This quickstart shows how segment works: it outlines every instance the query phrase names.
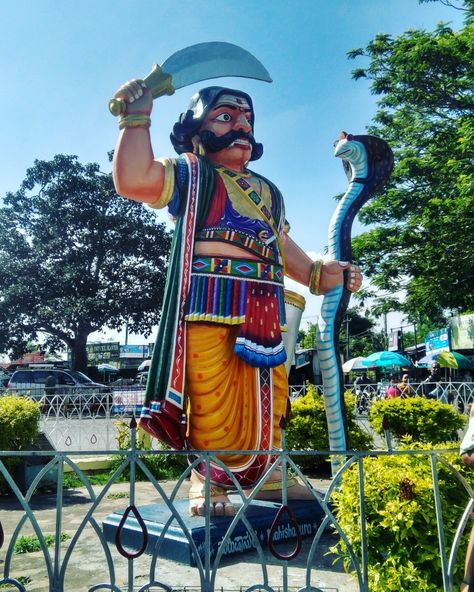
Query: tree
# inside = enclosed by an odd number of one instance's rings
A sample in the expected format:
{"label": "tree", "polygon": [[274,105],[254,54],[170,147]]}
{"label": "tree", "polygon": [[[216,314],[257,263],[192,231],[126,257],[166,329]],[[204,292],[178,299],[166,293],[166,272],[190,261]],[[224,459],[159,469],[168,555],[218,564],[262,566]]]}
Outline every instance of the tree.
{"label": "tree", "polygon": [[466,16],[464,26],[456,32],[441,23],[435,31],[411,30],[395,38],[380,33],[365,48],[350,51],[349,58],[369,58],[369,66],[352,71],[355,79],[364,78],[371,81],[371,91],[380,97],[374,122],[368,131],[386,139],[393,148],[396,164],[390,185],[364,208],[360,216],[363,223],[373,228],[353,240],[354,255],[378,292],[382,291],[384,300],[390,302],[390,308],[404,311],[410,320],[419,322],[427,319],[432,323],[442,323],[447,312],[461,313],[474,308],[474,181],[472,156],[474,152],[474,0],[464,0],[463,5]]}
{"label": "tree", "polygon": [[80,165],[76,156],[58,155],[50,161],[34,161],[18,191],[6,195],[0,210],[0,345],[16,354],[21,354],[28,339],[36,339],[39,332],[46,334],[45,348],[54,349],[62,342],[71,349],[73,368],[84,370],[87,366],[86,342],[89,334],[105,327],[117,329],[127,323],[131,331],[147,335],[159,319],[166,269],[166,257],[170,243],[170,237],[163,224],[157,222],[155,214],[141,205],[117,196],[110,174],[101,173],[97,164]]}
{"label": "tree", "polygon": [[[347,350],[347,331],[349,334],[349,348],[350,357],[364,356],[365,357],[374,352],[384,349],[384,339],[383,334],[375,329],[375,322],[368,312],[362,316],[354,306],[346,311],[346,319],[342,325],[339,337],[339,341],[341,353],[345,354]],[[315,348],[315,336],[317,325],[311,322],[304,333],[302,343],[304,348]]]}

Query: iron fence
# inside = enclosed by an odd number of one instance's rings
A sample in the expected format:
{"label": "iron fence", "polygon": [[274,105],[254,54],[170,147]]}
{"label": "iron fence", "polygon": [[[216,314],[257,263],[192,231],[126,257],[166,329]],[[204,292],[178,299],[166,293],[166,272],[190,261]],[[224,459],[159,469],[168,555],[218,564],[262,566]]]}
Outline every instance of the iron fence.
{"label": "iron fence", "polygon": [[[274,455],[274,462],[252,491],[243,491],[230,473],[235,489],[232,499],[237,513],[227,518],[210,518],[210,468],[212,463],[226,470],[221,458],[236,451],[212,451],[193,453],[188,466],[176,481],[168,482],[155,478],[148,466],[147,459],[188,456],[188,452],[141,450],[138,444],[134,419],[130,423],[130,449],[118,452],[106,450],[89,454],[114,456],[117,467],[103,486],[93,486],[88,475],[79,468],[80,451],[0,452],[0,473],[11,490],[10,495],[0,498],[0,585],[24,592],[28,590],[58,592],[109,590],[117,592],[196,589],[206,592],[235,589],[272,592],[296,590],[310,592],[337,590],[370,592],[368,543],[371,525],[366,522],[366,491],[371,485],[366,479],[364,469],[366,463],[383,456],[422,456],[430,462],[439,553],[433,560],[433,570],[439,570],[443,592],[452,592],[459,583],[454,581],[454,568],[461,540],[474,505],[474,493],[467,481],[444,457],[454,450],[384,450],[364,452],[348,451],[336,453],[343,461],[337,475],[323,483],[316,483],[301,472],[297,463],[298,456],[333,456],[331,451],[237,451],[244,454]],[[353,517],[361,536],[360,548],[353,547],[348,535],[340,525],[331,500],[348,471],[357,471],[359,513]],[[445,525],[453,519],[441,501],[443,482],[439,477],[441,467],[448,470],[465,494],[465,509],[457,524],[454,540],[446,542]],[[196,537],[192,518],[187,517],[187,497],[190,473],[200,462],[205,466],[205,516],[200,519],[200,536]],[[312,494],[309,524],[295,520],[285,491],[290,470]],[[270,528],[257,529],[256,521],[264,511],[258,497],[263,487],[279,470],[281,475],[282,500],[271,504],[276,515]],[[7,465],[9,456],[20,460],[45,457],[46,463],[25,492],[21,491]],[[339,565],[333,568],[323,562],[333,540],[342,540],[348,548],[352,574],[349,578]],[[65,466],[81,480],[82,488],[76,493],[63,487]],[[54,470],[54,493],[39,495],[35,490]],[[168,549],[178,539],[187,546],[191,558],[187,565],[177,561],[180,552],[177,546]],[[26,540],[37,540],[38,552],[26,555],[16,553]],[[164,517],[153,539],[151,524],[160,507],[164,507]],[[143,502],[151,499],[153,503],[150,517]],[[137,471],[143,472],[146,482],[137,481]]]}
{"label": "iron fence", "polygon": [[78,392],[78,388],[63,386],[47,393],[44,388],[16,388],[12,390],[4,389],[3,394],[29,397],[41,405],[40,431],[45,434],[55,449],[73,451],[118,450],[116,425],[140,413],[145,394],[143,386],[132,385],[116,387],[105,386],[101,388],[87,389],[87,392]]}
{"label": "iron fence", "polygon": [[[126,386],[124,387],[104,387],[104,391],[89,392],[86,399],[82,394],[67,392],[47,396],[43,391],[34,396],[31,389],[15,390],[12,394],[31,397],[43,405],[39,429],[46,435],[56,450],[79,451],[85,452],[97,450],[118,450],[117,425],[139,413],[144,399],[144,388],[139,386]],[[414,396],[431,396],[431,398],[450,403],[462,413],[467,413],[468,406],[474,402],[474,383],[456,382],[444,383],[409,383]],[[356,387],[347,384],[345,389],[353,392],[356,398],[356,412],[360,419],[366,417],[373,401],[379,400],[385,397],[385,390],[374,384],[363,384]],[[289,386],[290,398],[293,401],[307,393],[307,384]],[[315,385],[317,392],[322,395],[322,385]],[[159,447],[154,440],[153,447]]]}
{"label": "iron fence", "polygon": [[[474,401],[474,383],[462,382],[419,382],[417,383],[409,383],[410,391],[410,396],[421,396],[442,402],[451,404],[462,413],[467,413],[469,407]],[[351,384],[346,384],[345,389],[353,393],[356,397],[357,412],[361,415],[366,414],[372,402],[378,400],[385,399],[387,385],[365,384],[358,384],[356,388]],[[289,387],[290,391],[290,399],[294,400],[299,397],[305,395],[307,391],[307,385],[293,385]],[[322,395],[322,385],[317,385],[316,389]]]}

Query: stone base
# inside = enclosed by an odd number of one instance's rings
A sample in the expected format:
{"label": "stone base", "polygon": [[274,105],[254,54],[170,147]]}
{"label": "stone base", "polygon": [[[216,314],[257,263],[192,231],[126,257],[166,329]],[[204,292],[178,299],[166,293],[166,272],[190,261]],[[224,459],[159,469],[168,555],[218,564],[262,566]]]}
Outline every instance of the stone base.
{"label": "stone base", "polygon": [[[193,541],[201,558],[205,556],[205,517],[192,517],[188,514],[188,500],[178,500],[174,504],[188,531],[186,535],[175,519],[166,531],[158,551],[159,556],[192,566],[197,565],[190,539]],[[281,505],[277,503],[254,500],[247,509],[245,515],[263,548],[268,545],[268,538],[274,519]],[[171,514],[165,503],[137,507],[139,512],[145,523],[148,535],[147,553],[151,554],[155,552],[157,542]],[[317,501],[290,501],[289,505],[293,513],[302,537],[314,535],[324,517],[324,513]],[[225,543],[223,556],[227,556],[253,550],[255,546],[251,534],[241,519]],[[132,553],[142,547],[143,535],[139,524],[132,512],[127,518],[120,536],[121,543],[126,550]],[[233,517],[210,517],[210,546],[211,560],[216,556]],[[279,548],[279,541],[295,539],[297,530],[290,524],[287,513],[283,512],[274,535],[274,547]],[[107,516],[103,523],[103,529],[106,540],[113,543],[124,511],[120,510]],[[237,511],[241,505],[240,497],[230,495]]]}

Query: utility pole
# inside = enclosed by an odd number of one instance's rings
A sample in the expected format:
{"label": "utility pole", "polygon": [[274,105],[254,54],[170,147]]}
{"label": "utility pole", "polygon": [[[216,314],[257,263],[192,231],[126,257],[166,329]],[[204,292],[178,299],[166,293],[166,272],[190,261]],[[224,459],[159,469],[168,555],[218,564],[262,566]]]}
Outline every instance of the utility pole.
{"label": "utility pole", "polygon": [[346,360],[349,360],[349,324],[351,319],[350,319],[349,315],[346,314],[345,319],[344,318],[346,325]]}

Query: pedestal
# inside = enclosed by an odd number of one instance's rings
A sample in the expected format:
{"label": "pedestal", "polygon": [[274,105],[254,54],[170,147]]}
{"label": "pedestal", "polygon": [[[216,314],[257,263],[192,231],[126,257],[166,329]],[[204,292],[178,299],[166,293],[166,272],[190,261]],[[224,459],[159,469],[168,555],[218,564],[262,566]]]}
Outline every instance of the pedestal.
{"label": "pedestal", "polygon": [[[159,556],[194,566],[196,562],[189,538],[193,540],[202,559],[205,554],[205,517],[189,517],[188,500],[177,500],[174,505],[183,520],[188,531],[188,537],[175,519],[168,528],[158,551]],[[211,561],[215,556],[223,543],[224,546],[223,557],[252,550],[256,547],[251,534],[244,523],[240,520],[224,544],[224,537],[234,517],[210,517],[210,547]],[[273,502],[253,501],[244,512],[262,547],[267,546],[270,530],[276,515],[281,505]],[[139,512],[145,523],[148,534],[148,541],[146,552],[150,554],[154,553],[157,542],[171,513],[165,503],[137,507]],[[316,501],[290,501],[289,505],[292,511],[302,538],[315,534],[324,516],[324,512]],[[136,518],[130,513],[120,534],[121,545],[131,552],[138,550],[143,545],[143,534]],[[296,528],[290,524],[287,513],[283,512],[274,535],[274,546],[278,547],[279,542],[296,538]],[[124,510],[120,510],[108,516],[103,523],[104,536],[110,543],[114,541]],[[240,498],[231,495],[230,498],[238,511]]]}

